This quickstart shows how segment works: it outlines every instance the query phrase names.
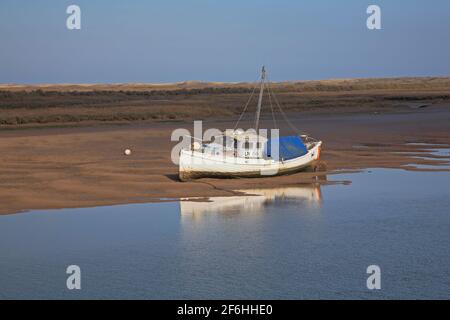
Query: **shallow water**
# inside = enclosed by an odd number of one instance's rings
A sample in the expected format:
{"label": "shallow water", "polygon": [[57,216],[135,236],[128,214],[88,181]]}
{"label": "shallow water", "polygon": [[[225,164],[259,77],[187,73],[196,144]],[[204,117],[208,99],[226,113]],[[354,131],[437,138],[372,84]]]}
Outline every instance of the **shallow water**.
{"label": "shallow water", "polygon": [[[330,298],[334,299],[365,298],[375,299],[398,298],[450,298],[450,172],[411,172],[399,170],[374,169],[358,173],[333,175],[333,180],[352,180],[350,185],[309,186],[268,190],[251,190],[253,196],[213,198],[211,202],[173,202],[31,212],[0,217],[0,298],[236,298],[269,299]],[[70,291],[66,288],[66,267],[73,264],[79,265],[82,273],[82,289]],[[381,290],[371,291],[366,288],[366,267],[374,264],[381,266]]]}
{"label": "shallow water", "polygon": [[421,164],[411,163],[413,164],[408,164],[404,166],[407,167],[412,167],[416,169],[423,170],[450,170],[450,163],[448,164]]}
{"label": "shallow water", "polygon": [[[450,170],[450,148],[444,147],[445,145],[434,144],[418,143],[410,143],[406,145],[412,145],[425,147],[419,151],[424,152],[427,154],[432,156],[426,156],[416,155],[411,157],[413,158],[422,160],[426,160],[432,162],[431,164],[419,164],[413,163],[405,165],[411,167],[418,169],[425,170]],[[411,155],[416,153],[410,152],[396,152],[398,153],[407,154]]]}

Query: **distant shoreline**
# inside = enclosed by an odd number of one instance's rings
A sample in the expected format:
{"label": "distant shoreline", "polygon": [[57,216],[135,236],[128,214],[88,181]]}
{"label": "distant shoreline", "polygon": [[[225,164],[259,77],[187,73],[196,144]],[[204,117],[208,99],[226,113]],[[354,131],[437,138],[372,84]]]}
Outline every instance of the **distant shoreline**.
{"label": "distant shoreline", "polygon": [[[176,82],[148,82],[102,83],[61,83],[57,84],[53,83],[0,83],[0,90],[22,90],[29,91],[41,89],[42,90],[80,90],[82,91],[97,90],[171,90],[184,89],[219,88],[223,87],[228,88],[252,87],[257,82],[241,81],[227,82],[211,81],[187,80]],[[428,83],[432,86],[443,89],[447,88],[450,83],[450,76],[415,76],[398,77],[395,76],[391,77],[343,78],[316,80],[295,80],[277,81],[271,82],[275,87],[296,86],[303,86],[307,89],[312,87],[321,85],[334,86],[338,89],[341,85],[362,86],[379,86],[380,89],[386,89],[386,85],[390,85],[394,84],[403,86],[403,89],[412,88],[419,84]],[[320,87],[316,89],[320,91]]]}
{"label": "distant shoreline", "polygon": [[[102,84],[24,85],[0,85],[0,129],[66,126],[94,126],[106,124],[141,123],[188,121],[203,119],[235,119],[239,116],[255,85],[254,83],[211,83],[191,81],[171,84],[120,84],[108,85]],[[382,113],[408,112],[410,108],[421,108],[450,102],[450,77],[415,77],[405,78],[351,79],[272,83],[271,87],[278,96],[284,111],[288,113],[315,114]],[[256,101],[250,101],[250,108],[256,107]]]}

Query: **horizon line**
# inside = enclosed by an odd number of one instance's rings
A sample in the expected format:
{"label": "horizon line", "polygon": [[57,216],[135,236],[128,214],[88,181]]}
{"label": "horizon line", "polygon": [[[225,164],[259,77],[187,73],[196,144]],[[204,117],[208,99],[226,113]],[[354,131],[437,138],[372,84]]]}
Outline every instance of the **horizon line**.
{"label": "horizon line", "polygon": [[[113,86],[124,85],[153,85],[157,86],[172,85],[195,84],[223,84],[228,85],[251,84],[257,83],[259,81],[218,81],[196,80],[182,80],[184,81],[164,82],[71,82],[52,83],[50,82],[22,82],[24,83],[16,82],[8,82],[0,83],[0,87],[27,86],[84,86],[107,85]],[[271,83],[294,83],[309,82],[332,81],[366,80],[400,79],[425,79],[430,78],[445,79],[450,78],[450,75],[446,76],[421,75],[419,76],[396,76],[374,77],[337,78],[312,79],[300,80],[291,80],[269,81]]]}

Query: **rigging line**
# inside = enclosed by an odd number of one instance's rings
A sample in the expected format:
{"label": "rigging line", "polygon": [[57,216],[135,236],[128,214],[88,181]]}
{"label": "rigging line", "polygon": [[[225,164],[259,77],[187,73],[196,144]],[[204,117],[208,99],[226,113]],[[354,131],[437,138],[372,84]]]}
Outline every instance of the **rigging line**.
{"label": "rigging line", "polygon": [[244,109],[241,114],[235,125],[233,130],[236,130],[240,122],[248,107],[250,102],[253,97],[255,92],[258,85],[258,82],[256,82],[252,92],[246,104],[245,105]]}
{"label": "rigging line", "polygon": [[293,131],[301,135],[304,135],[309,136],[309,134],[307,132],[303,131],[301,131],[290,121],[285,113],[281,107],[280,103],[279,103],[277,98],[272,89],[269,86],[269,89],[282,115],[287,124],[288,124]]}
{"label": "rigging line", "polygon": [[284,119],[286,122],[291,128],[294,132],[299,133],[300,133],[300,130],[294,125],[291,122],[288,118],[287,116],[282,109],[278,101],[278,100],[272,90],[270,86],[269,87],[269,91],[271,94]]}
{"label": "rigging line", "polygon": [[269,103],[271,111],[273,122],[274,124],[274,128],[277,129],[277,124],[273,108],[271,95],[269,89],[268,84],[267,86],[267,92],[269,99]]}
{"label": "rigging line", "polygon": [[270,91],[275,102],[277,106],[280,111],[281,114],[286,122],[294,131],[298,132],[300,131],[289,119],[286,114],[281,107],[280,102],[279,104],[278,99],[275,94],[274,94],[272,89],[270,87]]}

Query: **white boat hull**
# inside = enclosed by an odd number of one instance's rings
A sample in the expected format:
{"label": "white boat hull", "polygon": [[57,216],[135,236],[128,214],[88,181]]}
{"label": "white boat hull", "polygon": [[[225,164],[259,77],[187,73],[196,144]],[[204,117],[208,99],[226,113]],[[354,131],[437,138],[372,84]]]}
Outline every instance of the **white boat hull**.
{"label": "white boat hull", "polygon": [[250,177],[267,177],[292,173],[297,172],[308,167],[320,158],[320,154],[321,142],[317,142],[305,155],[293,159],[282,161],[277,161],[269,159],[257,159],[228,156],[229,157],[213,155],[191,150],[182,150],[180,154],[179,165],[179,178],[183,181],[187,181],[192,179],[208,177],[227,178]]}

